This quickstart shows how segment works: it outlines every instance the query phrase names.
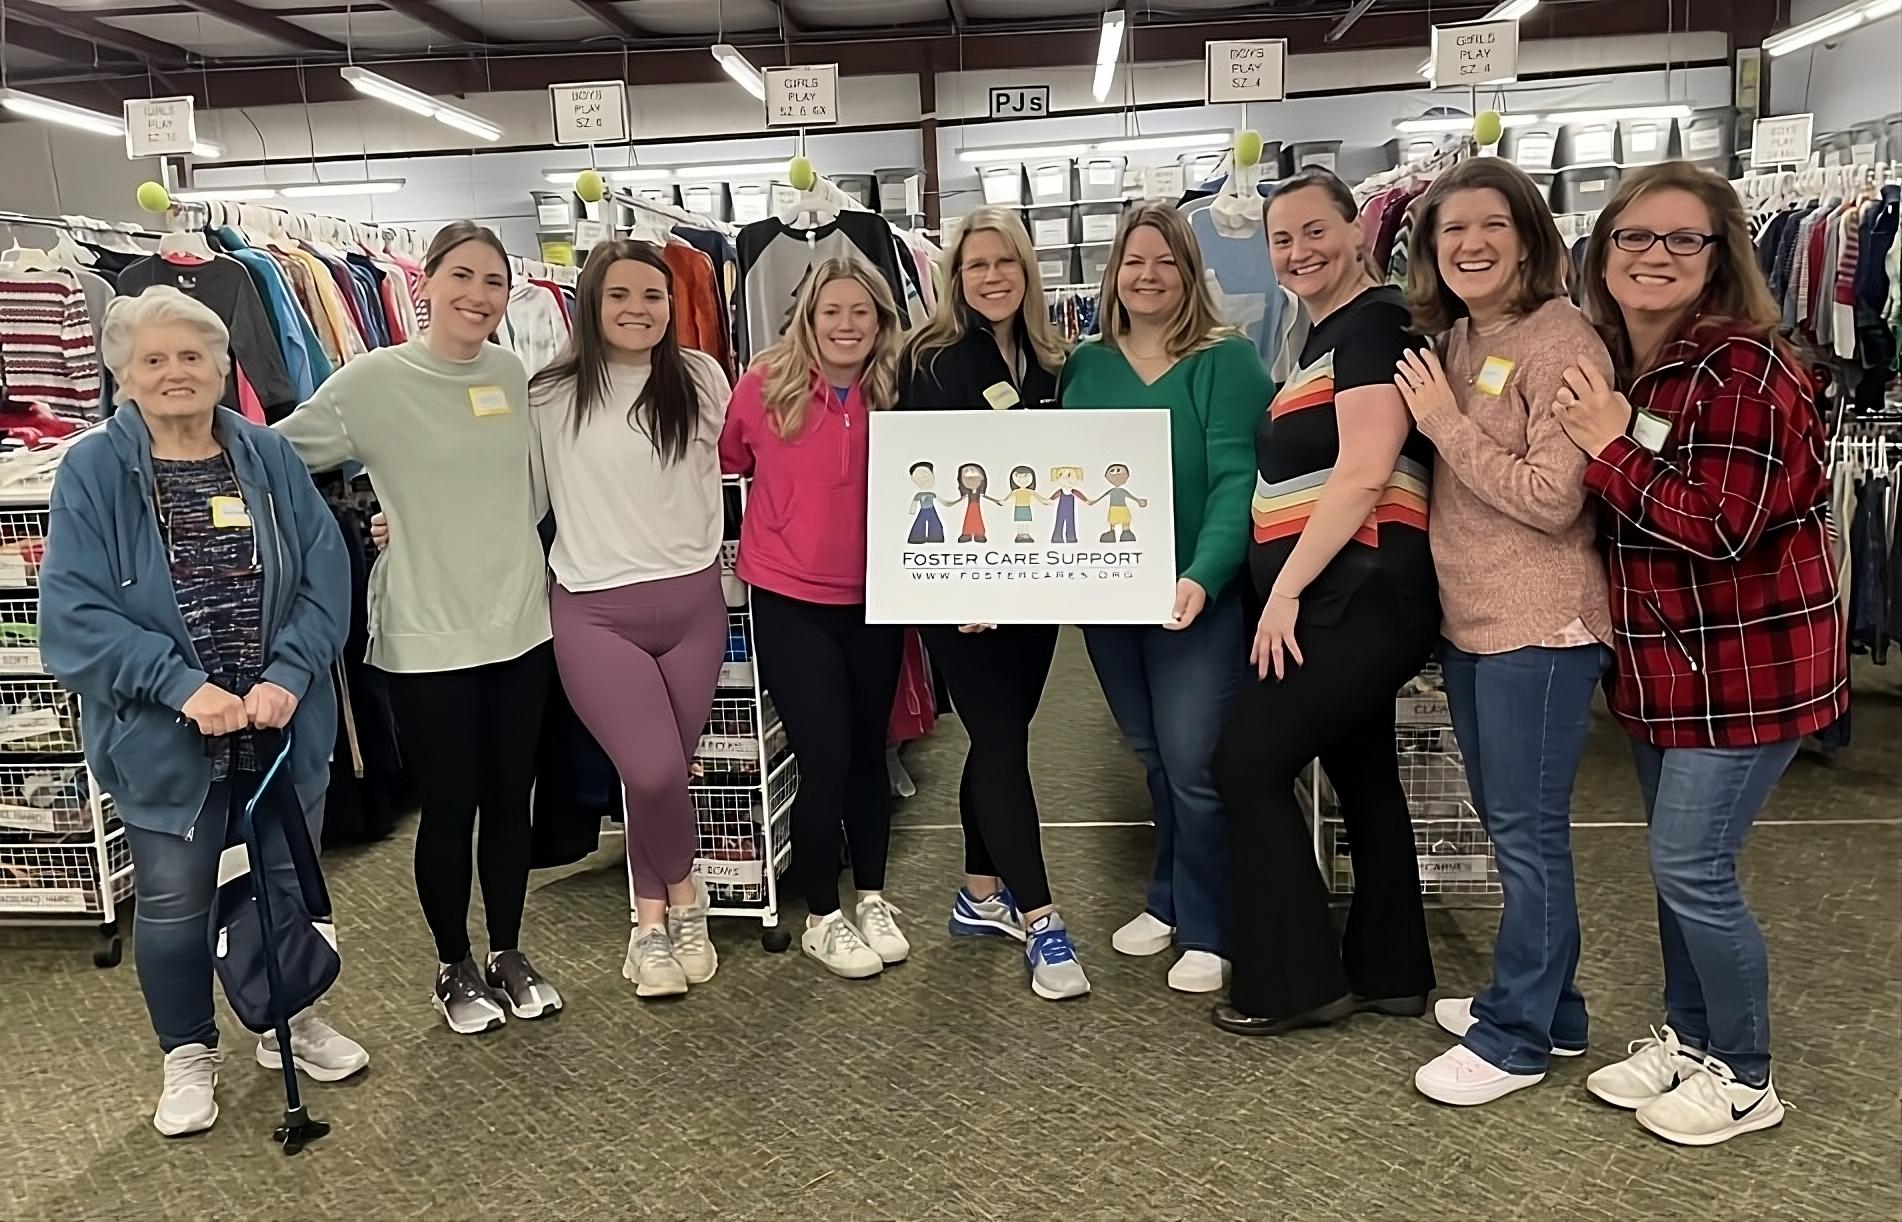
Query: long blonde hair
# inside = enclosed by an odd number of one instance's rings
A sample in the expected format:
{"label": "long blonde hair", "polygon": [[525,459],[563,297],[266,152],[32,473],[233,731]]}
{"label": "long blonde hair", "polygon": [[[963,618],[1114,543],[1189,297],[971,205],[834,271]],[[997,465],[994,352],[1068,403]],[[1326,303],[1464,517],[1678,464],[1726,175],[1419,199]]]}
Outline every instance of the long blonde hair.
{"label": "long blonde hair", "polygon": [[1165,325],[1165,348],[1172,357],[1179,358],[1210,347],[1235,331],[1227,326],[1216,307],[1205,276],[1204,265],[1188,222],[1174,206],[1156,201],[1131,207],[1125,214],[1110,254],[1100,292],[1100,326],[1104,345],[1121,352],[1121,343],[1129,331],[1129,318],[1117,292],[1119,273],[1132,233],[1145,225],[1158,231],[1165,240],[1183,281],[1184,295],[1174,317]]}
{"label": "long blonde hair", "polygon": [[973,234],[989,231],[998,235],[1022,270],[1025,293],[1017,315],[1040,366],[1054,373],[1060,370],[1068,354],[1068,347],[1048,319],[1039,267],[1030,237],[1016,211],[993,205],[982,205],[966,215],[959,229],[956,243],[940,257],[946,281],[930,320],[914,334],[908,345],[905,359],[913,371],[923,371],[940,353],[962,341],[970,331],[973,313],[963,292],[962,271],[965,245]]}
{"label": "long blonde hair", "polygon": [[814,324],[820,291],[837,280],[854,280],[864,288],[874,304],[879,329],[860,379],[861,396],[869,411],[890,408],[896,398],[898,361],[902,347],[901,322],[892,294],[880,274],[859,261],[834,257],[813,265],[795,300],[791,319],[782,338],[755,361],[764,374],[763,404],[779,438],[796,438],[803,428],[819,370],[818,345]]}

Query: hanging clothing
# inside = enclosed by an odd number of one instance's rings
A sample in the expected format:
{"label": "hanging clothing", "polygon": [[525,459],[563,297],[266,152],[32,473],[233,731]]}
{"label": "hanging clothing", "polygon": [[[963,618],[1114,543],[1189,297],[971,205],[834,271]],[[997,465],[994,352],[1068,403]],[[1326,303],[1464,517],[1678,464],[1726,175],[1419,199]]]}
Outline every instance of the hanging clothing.
{"label": "hanging clothing", "polygon": [[259,295],[245,267],[233,258],[219,257],[205,263],[176,263],[162,256],[140,261],[119,274],[118,286],[121,296],[136,296],[155,284],[173,287],[212,309],[228,327],[234,368],[221,404],[236,409],[240,404],[236,372],[241,367],[269,416],[281,419],[299,401],[290,381],[278,343]]}
{"label": "hanging clothing", "polygon": [[101,367],[84,289],[76,273],[64,268],[36,272],[0,271],[0,380],[8,397],[96,417],[101,414]]}
{"label": "hanging clothing", "polygon": [[876,214],[846,211],[827,224],[800,230],[773,218],[746,225],[739,235],[738,250],[741,275],[740,299],[734,314],[741,329],[740,352],[749,360],[772,345],[785,330],[795,300],[810,268],[825,259],[842,258],[861,263],[881,275],[902,313],[907,296],[904,275],[898,263],[890,225]]}
{"label": "hanging clothing", "polygon": [[673,275],[673,318],[678,342],[682,347],[706,353],[725,369],[730,359],[724,348],[724,325],[719,313],[719,299],[715,284],[715,271],[711,258],[686,242],[669,241],[661,249],[662,256]]}
{"label": "hanging clothing", "polygon": [[1264,366],[1272,368],[1278,358],[1283,299],[1273,267],[1265,235],[1260,199],[1221,197],[1191,202],[1184,210],[1213,285],[1218,312],[1226,323],[1242,331],[1255,346]]}
{"label": "hanging clothing", "polygon": [[519,357],[529,376],[533,376],[557,358],[568,341],[569,333],[566,320],[559,306],[544,289],[528,283],[518,283],[510,291],[509,302],[500,335],[504,345]]}

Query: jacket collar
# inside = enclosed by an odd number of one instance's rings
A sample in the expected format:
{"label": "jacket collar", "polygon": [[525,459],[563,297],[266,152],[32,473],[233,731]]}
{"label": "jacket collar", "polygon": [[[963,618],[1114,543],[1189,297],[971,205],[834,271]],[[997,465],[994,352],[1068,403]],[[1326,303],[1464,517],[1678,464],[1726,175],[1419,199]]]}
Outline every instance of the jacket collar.
{"label": "jacket collar", "polygon": [[[153,481],[152,440],[149,430],[135,405],[127,404],[116,409],[106,422],[107,435],[123,468],[148,485]],[[268,483],[262,461],[244,427],[246,422],[236,412],[221,407],[214,409],[213,435],[229,456],[240,482],[263,489]]]}

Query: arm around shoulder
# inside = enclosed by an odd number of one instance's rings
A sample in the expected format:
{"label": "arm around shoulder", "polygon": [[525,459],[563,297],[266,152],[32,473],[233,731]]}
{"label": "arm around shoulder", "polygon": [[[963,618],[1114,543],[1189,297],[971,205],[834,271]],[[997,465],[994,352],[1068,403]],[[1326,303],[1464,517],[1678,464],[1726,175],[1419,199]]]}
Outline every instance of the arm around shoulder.
{"label": "arm around shoulder", "polygon": [[295,600],[287,622],[276,636],[262,677],[302,699],[309,688],[341,656],[348,634],[351,599],[349,563],[342,535],[329,508],[286,438],[279,437],[280,479],[290,512],[288,545],[296,548],[299,561]]}
{"label": "arm around shoulder", "polygon": [[345,422],[339,395],[348,393],[349,370],[335,375],[310,398],[273,427],[294,449],[303,465],[311,471],[331,470],[356,457]]}

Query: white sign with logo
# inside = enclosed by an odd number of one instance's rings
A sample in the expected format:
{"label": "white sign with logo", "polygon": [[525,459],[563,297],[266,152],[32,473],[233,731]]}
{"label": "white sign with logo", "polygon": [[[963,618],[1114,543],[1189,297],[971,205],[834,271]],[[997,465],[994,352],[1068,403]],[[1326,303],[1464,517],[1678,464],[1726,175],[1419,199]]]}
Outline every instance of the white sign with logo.
{"label": "white sign with logo", "polygon": [[988,91],[989,117],[996,118],[1043,117],[1051,113],[1051,88],[1047,85],[993,87]]}
{"label": "white sign with logo", "polygon": [[1814,114],[1805,114],[1759,119],[1754,121],[1751,157],[1752,168],[1760,169],[1789,165],[1796,166],[1807,165],[1811,155],[1813,139]]}
{"label": "white sign with logo", "polygon": [[840,121],[838,106],[838,69],[835,65],[826,65],[767,69],[764,73],[766,123],[768,127],[809,127],[835,125]]}
{"label": "white sign with logo", "polygon": [[868,522],[867,620],[880,624],[1163,624],[1172,614],[1176,577],[1168,410],[996,410],[1020,405],[1013,386],[1000,382],[971,411],[879,412],[871,417]]}
{"label": "white sign with logo", "polygon": [[1206,72],[1205,99],[1208,104],[1284,100],[1287,39],[1261,39],[1241,41],[1210,41],[1206,43]]}
{"label": "white sign with logo", "polygon": [[190,154],[197,143],[193,103],[190,96],[150,99],[129,99],[124,102],[124,117],[127,155],[131,160],[146,157],[181,156]]}
{"label": "white sign with logo", "polygon": [[1518,20],[1485,20],[1432,27],[1432,85],[1436,88],[1511,80],[1516,76],[1519,35]]}
{"label": "white sign with logo", "polygon": [[589,145],[623,143],[629,139],[629,130],[625,83],[617,81],[551,84],[549,90],[553,115],[555,143],[561,145]]}

